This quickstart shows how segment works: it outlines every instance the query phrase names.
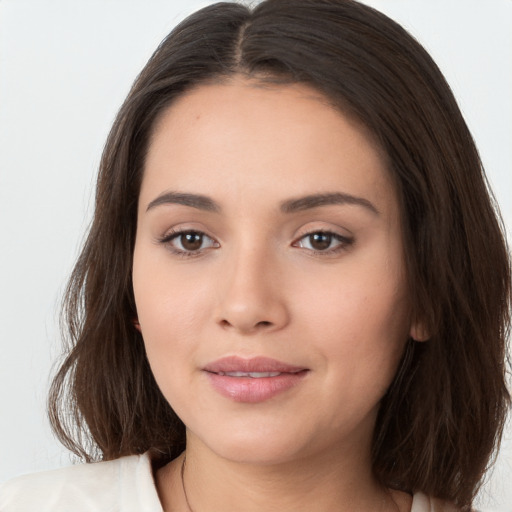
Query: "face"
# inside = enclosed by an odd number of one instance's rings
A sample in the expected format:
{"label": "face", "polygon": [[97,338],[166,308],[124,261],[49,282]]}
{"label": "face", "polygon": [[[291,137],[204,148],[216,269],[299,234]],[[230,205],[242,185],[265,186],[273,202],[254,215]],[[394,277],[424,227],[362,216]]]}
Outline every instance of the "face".
{"label": "face", "polygon": [[368,453],[379,402],[392,380],[411,327],[409,314],[397,200],[381,154],[361,126],[331,108],[320,94],[303,85],[264,86],[240,80],[224,84],[201,86],[177,100],[158,121],[149,147],[139,201],[138,223],[133,266],[133,282],[137,311],[150,365],[161,391],[187,427],[187,442],[223,457],[246,462],[284,462],[334,449]]}

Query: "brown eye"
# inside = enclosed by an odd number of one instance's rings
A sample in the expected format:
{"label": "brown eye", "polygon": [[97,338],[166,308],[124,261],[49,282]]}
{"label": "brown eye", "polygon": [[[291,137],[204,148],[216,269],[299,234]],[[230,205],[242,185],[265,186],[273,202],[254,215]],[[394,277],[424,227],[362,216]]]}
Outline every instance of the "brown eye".
{"label": "brown eye", "polygon": [[310,233],[304,236],[295,243],[293,245],[306,249],[313,252],[329,254],[348,248],[353,242],[353,238],[347,237],[331,232],[318,231]]}
{"label": "brown eye", "polygon": [[182,233],[178,238],[180,242],[183,249],[187,251],[196,251],[200,249],[202,245],[203,241],[203,235],[199,233],[195,232]]}
{"label": "brown eye", "polygon": [[321,233],[314,233],[308,236],[309,240],[309,244],[312,249],[322,251],[328,249],[330,246],[333,238],[332,234],[319,232]]}
{"label": "brown eye", "polygon": [[219,247],[218,243],[204,233],[197,231],[183,231],[179,232],[175,232],[161,240],[161,242],[169,246],[172,251],[178,254],[193,254],[191,253],[200,254],[205,249],[215,247]]}

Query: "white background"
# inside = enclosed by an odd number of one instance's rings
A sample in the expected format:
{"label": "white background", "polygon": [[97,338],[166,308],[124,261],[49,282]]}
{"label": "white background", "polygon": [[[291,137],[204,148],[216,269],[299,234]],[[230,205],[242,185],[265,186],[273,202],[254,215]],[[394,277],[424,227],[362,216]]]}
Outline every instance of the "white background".
{"label": "white background", "polygon": [[[162,0],[0,0],[0,482],[20,473],[52,468],[71,463],[68,455],[51,436],[46,420],[45,405],[50,369],[61,349],[56,321],[60,297],[91,215],[94,179],[103,144],[113,119],[133,80],[162,38],[185,16],[210,2]],[[404,25],[425,45],[448,78],[476,141],[511,234],[512,216],[512,0],[366,0]],[[488,512],[512,512],[512,432],[509,428],[494,472],[480,494],[479,509]]]}

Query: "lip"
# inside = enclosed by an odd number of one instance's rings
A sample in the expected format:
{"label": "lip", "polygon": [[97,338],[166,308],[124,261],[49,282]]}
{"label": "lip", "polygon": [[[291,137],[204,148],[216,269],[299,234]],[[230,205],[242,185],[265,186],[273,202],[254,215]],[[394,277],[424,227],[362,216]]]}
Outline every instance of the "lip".
{"label": "lip", "polygon": [[[307,368],[289,364],[273,359],[265,357],[243,358],[236,356],[229,356],[215,361],[206,365],[203,369],[207,376],[213,388],[222,395],[236,402],[253,403],[263,402],[298,385],[308,372]],[[262,376],[261,374],[278,374],[276,375]],[[239,376],[240,373],[248,375]],[[257,374],[252,376],[247,374]]]}

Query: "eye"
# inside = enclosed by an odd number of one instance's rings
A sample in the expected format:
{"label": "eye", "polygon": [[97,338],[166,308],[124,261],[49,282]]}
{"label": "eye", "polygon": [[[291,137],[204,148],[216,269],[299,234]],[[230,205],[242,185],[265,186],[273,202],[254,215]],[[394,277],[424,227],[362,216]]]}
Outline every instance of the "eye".
{"label": "eye", "polygon": [[322,231],[316,231],[308,234],[302,237],[292,245],[316,252],[330,253],[345,249],[354,242],[352,238],[343,236],[332,232]]}
{"label": "eye", "polygon": [[173,232],[165,236],[161,241],[161,243],[168,245],[171,250],[177,254],[186,255],[198,254],[206,249],[219,246],[218,242],[217,242],[203,232],[191,230],[179,231]]}

